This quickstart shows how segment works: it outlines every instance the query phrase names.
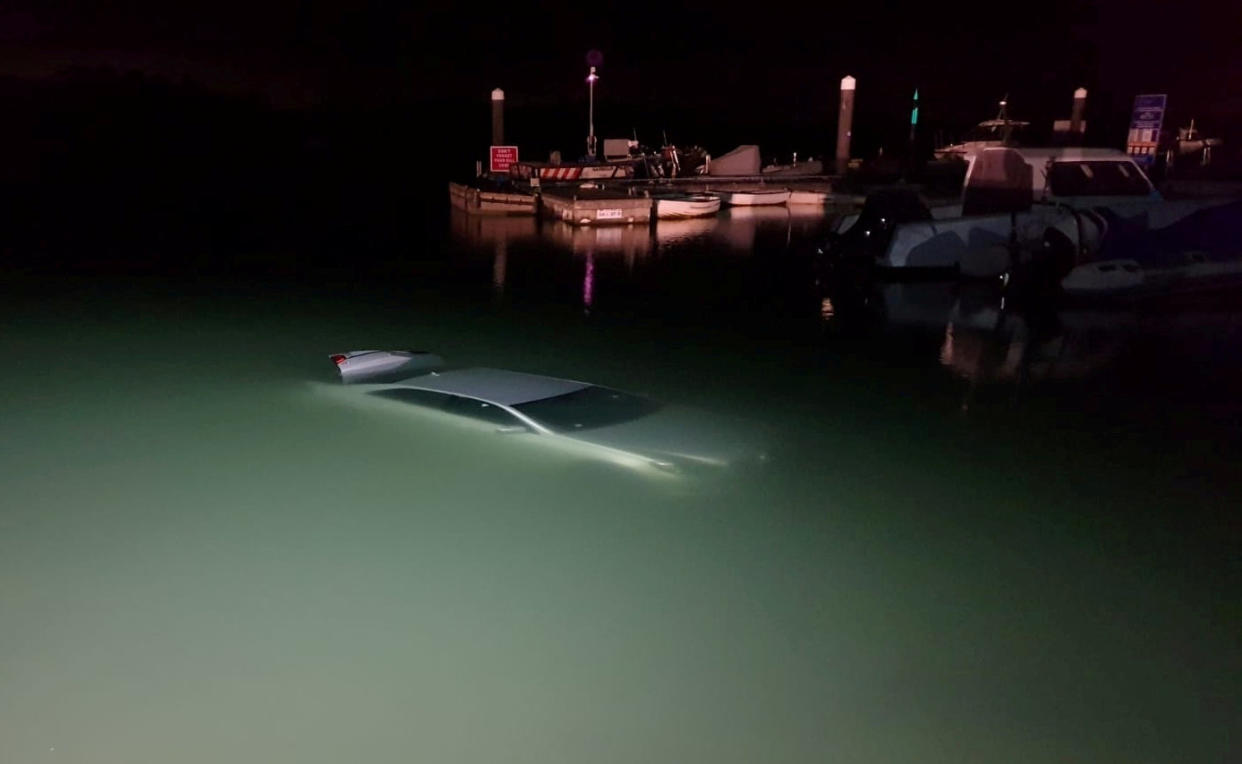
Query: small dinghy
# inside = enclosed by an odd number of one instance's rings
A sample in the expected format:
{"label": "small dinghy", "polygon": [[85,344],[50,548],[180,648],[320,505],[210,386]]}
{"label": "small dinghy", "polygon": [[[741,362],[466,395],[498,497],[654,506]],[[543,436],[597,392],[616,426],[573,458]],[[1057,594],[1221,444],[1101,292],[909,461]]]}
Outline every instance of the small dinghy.
{"label": "small dinghy", "polygon": [[656,215],[660,219],[679,219],[710,216],[715,214],[719,211],[721,204],[721,197],[715,194],[698,194],[686,193],[655,196]]}
{"label": "small dinghy", "polygon": [[827,192],[807,190],[791,190],[788,202],[791,205],[814,205],[823,206],[827,205],[830,196]]}
{"label": "small dinghy", "polygon": [[789,201],[790,193],[789,189],[770,189],[757,188],[753,189],[720,190],[712,192],[719,194],[724,204],[731,206],[756,206],[783,205]]}

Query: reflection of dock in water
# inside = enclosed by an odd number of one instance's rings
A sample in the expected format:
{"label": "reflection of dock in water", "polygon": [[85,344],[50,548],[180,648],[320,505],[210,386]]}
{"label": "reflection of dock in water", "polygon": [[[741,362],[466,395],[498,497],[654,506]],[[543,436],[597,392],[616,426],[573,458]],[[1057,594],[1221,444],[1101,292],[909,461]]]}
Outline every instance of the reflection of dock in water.
{"label": "reflection of dock in water", "polygon": [[707,236],[720,225],[720,219],[716,216],[700,218],[678,219],[668,219],[658,220],[655,226],[655,239],[660,246],[676,245]]}
{"label": "reflection of dock in water", "polygon": [[792,205],[787,208],[789,212],[790,235],[806,236],[813,236],[823,231],[828,223],[836,217],[837,213],[836,209],[830,207],[806,205]]}
{"label": "reflection of dock in water", "polygon": [[[791,235],[817,237],[828,219],[823,208],[808,206],[797,208],[776,205],[730,208],[717,215],[682,219],[657,219],[630,224],[590,225],[532,216],[493,216],[470,214],[455,208],[450,211],[451,237],[462,246],[462,256],[473,257],[485,252],[489,254],[492,290],[498,297],[512,289],[514,280],[525,284],[530,278],[563,278],[569,268],[580,283],[582,304],[589,309],[596,298],[599,281],[615,286],[617,279],[642,279],[643,263],[662,250],[672,255],[690,253],[697,262],[701,256],[734,258],[755,253],[758,246],[765,250],[789,248]],[[563,258],[566,253],[574,259],[570,262]]]}
{"label": "reflection of dock in water", "polygon": [[775,222],[786,223],[790,217],[790,209],[783,205],[763,205],[759,206],[740,206],[728,207],[723,214],[726,219],[734,221],[752,221],[758,223],[770,223]]}
{"label": "reflection of dock in water", "polygon": [[[778,284],[748,284],[749,274],[737,279],[739,269],[753,266],[737,262],[755,256],[771,256],[773,269],[804,268],[784,253],[810,257],[811,248],[791,245],[791,235],[816,241],[828,228],[832,213],[810,204],[796,209],[780,205],[735,208],[705,217],[617,222],[583,224],[540,216],[494,216],[470,214],[456,207],[450,210],[450,244],[444,251],[457,262],[436,264],[468,277],[467,288],[488,288],[497,304],[508,304],[529,294],[573,299],[578,308],[591,313],[604,307],[682,303],[679,293],[685,290],[703,291],[701,282],[710,281],[713,288],[746,292],[778,289],[790,299],[801,300],[814,293],[781,278]],[[581,194],[611,205],[616,199],[612,194]],[[684,299],[692,304],[697,298],[690,296]]]}
{"label": "reflection of dock in water", "polygon": [[493,245],[499,242],[511,243],[520,239],[534,237],[538,234],[537,221],[533,216],[492,216],[472,215],[454,208],[450,215],[450,226],[454,237],[474,245]]}
{"label": "reflection of dock in water", "polygon": [[651,250],[651,234],[649,225],[594,227],[579,226],[557,221],[545,223],[542,229],[542,237],[575,254],[621,254],[629,258],[645,255]]}
{"label": "reflection of dock in water", "polygon": [[767,206],[732,207],[722,214],[721,224],[712,234],[733,251],[748,252],[754,250],[758,229],[787,231],[791,220],[788,207],[772,205]]}

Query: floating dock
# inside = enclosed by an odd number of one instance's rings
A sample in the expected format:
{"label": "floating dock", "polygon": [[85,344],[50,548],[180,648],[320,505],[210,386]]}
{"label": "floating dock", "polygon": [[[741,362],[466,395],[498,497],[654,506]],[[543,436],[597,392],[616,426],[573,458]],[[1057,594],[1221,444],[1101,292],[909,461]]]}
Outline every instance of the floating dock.
{"label": "floating dock", "polygon": [[569,188],[565,189],[545,189],[541,195],[541,206],[544,216],[576,225],[606,225],[648,223],[652,217],[653,200],[647,196],[629,195],[594,189]]}
{"label": "floating dock", "polygon": [[737,196],[739,191],[761,192],[762,197],[783,193],[784,197],[773,204],[823,211],[828,214],[857,210],[864,198],[851,194],[834,192],[831,184],[821,179],[798,178],[796,182],[777,183],[745,182],[740,178],[724,177],[712,178],[697,177],[673,179],[617,179],[584,183],[564,183],[535,185],[528,190],[516,184],[484,179],[477,185],[449,183],[451,206],[473,216],[533,216],[542,212],[543,217],[579,226],[588,226],[645,223],[656,217],[657,209],[652,194],[668,193],[707,193],[727,198]]}
{"label": "floating dock", "polygon": [[464,210],[470,214],[493,215],[535,215],[536,201],[535,195],[503,191],[492,191],[480,189],[457,183],[449,183],[450,199],[452,206]]}

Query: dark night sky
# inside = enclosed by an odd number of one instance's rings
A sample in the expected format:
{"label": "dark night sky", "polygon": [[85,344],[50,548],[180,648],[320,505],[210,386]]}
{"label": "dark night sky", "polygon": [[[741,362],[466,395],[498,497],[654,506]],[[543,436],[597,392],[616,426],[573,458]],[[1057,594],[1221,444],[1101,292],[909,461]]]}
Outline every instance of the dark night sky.
{"label": "dark night sky", "polygon": [[948,124],[967,124],[992,115],[996,99],[1008,91],[1019,115],[1045,119],[1066,116],[1072,88],[1085,83],[1093,92],[1093,108],[1123,112],[1136,92],[1170,92],[1174,109],[1207,120],[1242,120],[1242,3],[1220,3],[1216,10],[1189,2],[986,2],[749,3],[742,5],[632,2],[623,6],[558,0],[493,9],[486,5],[284,0],[158,2],[132,0],[91,6],[52,2],[0,11],[0,73],[38,79],[74,64],[133,69],[177,79],[187,77],[223,91],[258,94],[281,106],[373,107],[450,101],[484,103],[491,87],[505,87],[512,106],[577,112],[583,94],[584,52],[593,47],[605,52],[599,96],[602,128],[616,132],[692,113],[718,127],[742,129],[777,116],[795,127],[833,119],[835,82],[846,72],[859,78],[859,109],[862,117],[902,113],[914,86],[921,88],[925,117]]}

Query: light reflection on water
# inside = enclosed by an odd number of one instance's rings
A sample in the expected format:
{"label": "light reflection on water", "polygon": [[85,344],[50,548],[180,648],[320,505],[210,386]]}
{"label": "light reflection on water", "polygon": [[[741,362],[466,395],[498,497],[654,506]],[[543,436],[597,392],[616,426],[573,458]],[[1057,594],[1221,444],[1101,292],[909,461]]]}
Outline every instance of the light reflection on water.
{"label": "light reflection on water", "polygon": [[647,226],[630,225],[622,226],[600,226],[592,227],[576,226],[560,221],[547,221],[541,229],[542,240],[576,255],[597,254],[621,257],[631,268],[637,258],[646,256],[652,248],[652,236]]}
{"label": "light reflection on water", "polygon": [[[909,289],[886,305],[888,327],[924,325],[927,339],[898,345],[883,333],[856,338],[806,333],[799,313],[758,344],[742,319],[683,327],[605,319],[641,305],[662,319],[661,295],[702,306],[770,292],[753,317],[789,296],[806,297],[810,327],[845,318],[844,304],[787,288],[800,277],[798,247],[806,237],[790,218],[743,222],[722,216],[691,235],[661,239],[661,226],[585,236],[526,219],[452,221],[476,249],[461,258],[481,292],[438,293],[439,282],[392,295],[259,287],[181,293],[165,285],[48,286],[49,298],[7,295],[1,339],[0,502],[0,761],[187,762],[710,760],[714,761],[1227,760],[1242,716],[1236,595],[1236,485],[1225,480],[1237,443],[1166,440],[1129,425],[1118,431],[1057,400],[957,415],[964,385],[983,377],[1011,381],[1029,357],[1057,375],[1111,343],[1177,332],[1140,315],[1044,320],[999,312],[962,292]],[[762,421],[779,443],[767,471],[675,486],[638,479],[627,471],[520,448],[518,440],[430,419],[398,418],[336,405],[306,382],[332,379],[325,354],[355,346],[437,349],[455,361],[586,379]],[[1237,330],[1214,332],[1217,350],[1236,351]],[[489,299],[493,287],[532,302]],[[565,284],[566,291],[541,291],[540,279]],[[1147,369],[1183,360],[1159,354]]]}
{"label": "light reflection on water", "polygon": [[[576,226],[562,221],[540,220],[533,217],[472,216],[456,209],[451,212],[451,230],[456,245],[476,254],[490,256],[493,292],[505,294],[515,257],[534,268],[548,269],[541,281],[576,280],[581,286],[575,290],[585,308],[592,306],[595,282],[612,279],[617,264],[627,281],[635,281],[635,268],[657,259],[682,256],[718,258],[723,255],[747,258],[754,256],[757,246],[791,251],[816,239],[831,219],[825,208],[772,206],[728,208],[718,215],[704,218],[657,220],[651,224],[631,225]],[[557,255],[571,255],[576,265],[571,267],[553,262]],[[599,268],[600,260],[609,263],[607,276]],[[641,288],[654,276],[636,280]],[[673,286],[698,287],[678,280]],[[713,269],[704,261],[703,270]]]}
{"label": "light reflection on water", "polygon": [[[1083,379],[1110,367],[1139,330],[1139,317],[1131,311],[1068,308],[1034,314],[1005,309],[995,288],[941,283],[884,284],[877,290],[886,322],[895,327],[917,327],[943,334],[937,357],[942,365],[964,380],[1002,382]],[[1165,316],[1159,319],[1166,329],[1178,319]],[[1211,323],[1207,317],[1198,315],[1191,325]]]}
{"label": "light reflection on water", "polygon": [[[1099,378],[1118,385],[1115,392],[1124,396],[1152,386],[1170,388],[1204,385],[1221,390],[1220,384],[1239,373],[1233,350],[1242,331],[1242,318],[1231,308],[1212,302],[1176,306],[1109,304],[1076,304],[1044,306],[1024,310],[1005,303],[998,288],[989,285],[934,282],[879,285],[869,307],[890,330],[913,330],[940,337],[937,358],[942,367],[967,383],[964,411],[980,386],[1003,386],[1015,392],[1061,383]],[[1240,407],[1210,392],[1204,399],[1219,409],[1237,417]],[[1089,399],[1083,401],[1084,408],[1094,405]]]}
{"label": "light reflection on water", "polygon": [[671,246],[689,244],[709,236],[719,223],[718,217],[692,218],[681,220],[664,220],[658,221],[655,227],[655,238],[657,243],[662,246]]}
{"label": "light reflection on water", "polygon": [[[925,282],[874,285],[864,294],[841,290],[817,271],[814,249],[835,220],[833,210],[804,206],[725,207],[717,216],[685,220],[658,220],[649,225],[583,227],[531,218],[475,218],[454,210],[452,228],[462,261],[490,252],[493,290],[519,297],[541,284],[540,301],[563,282],[560,301],[575,303],[592,315],[645,314],[656,322],[681,312],[707,322],[714,311],[736,331],[801,336],[866,327],[868,332],[925,334],[935,338],[924,345],[920,363],[936,363],[965,384],[966,409],[979,386],[1007,386],[1015,390],[1115,373],[1119,363],[1138,364],[1137,375],[1151,378],[1167,372],[1162,353],[1142,353],[1142,344],[1156,338],[1166,347],[1177,347],[1183,334],[1206,355],[1209,367],[1221,362],[1219,350],[1202,345],[1202,335],[1219,336],[1225,345],[1237,339],[1235,312],[1219,305],[1170,311],[1122,306],[1033,307],[1006,303],[1001,291],[990,285]],[[510,283],[515,267],[524,275],[518,284]]]}

